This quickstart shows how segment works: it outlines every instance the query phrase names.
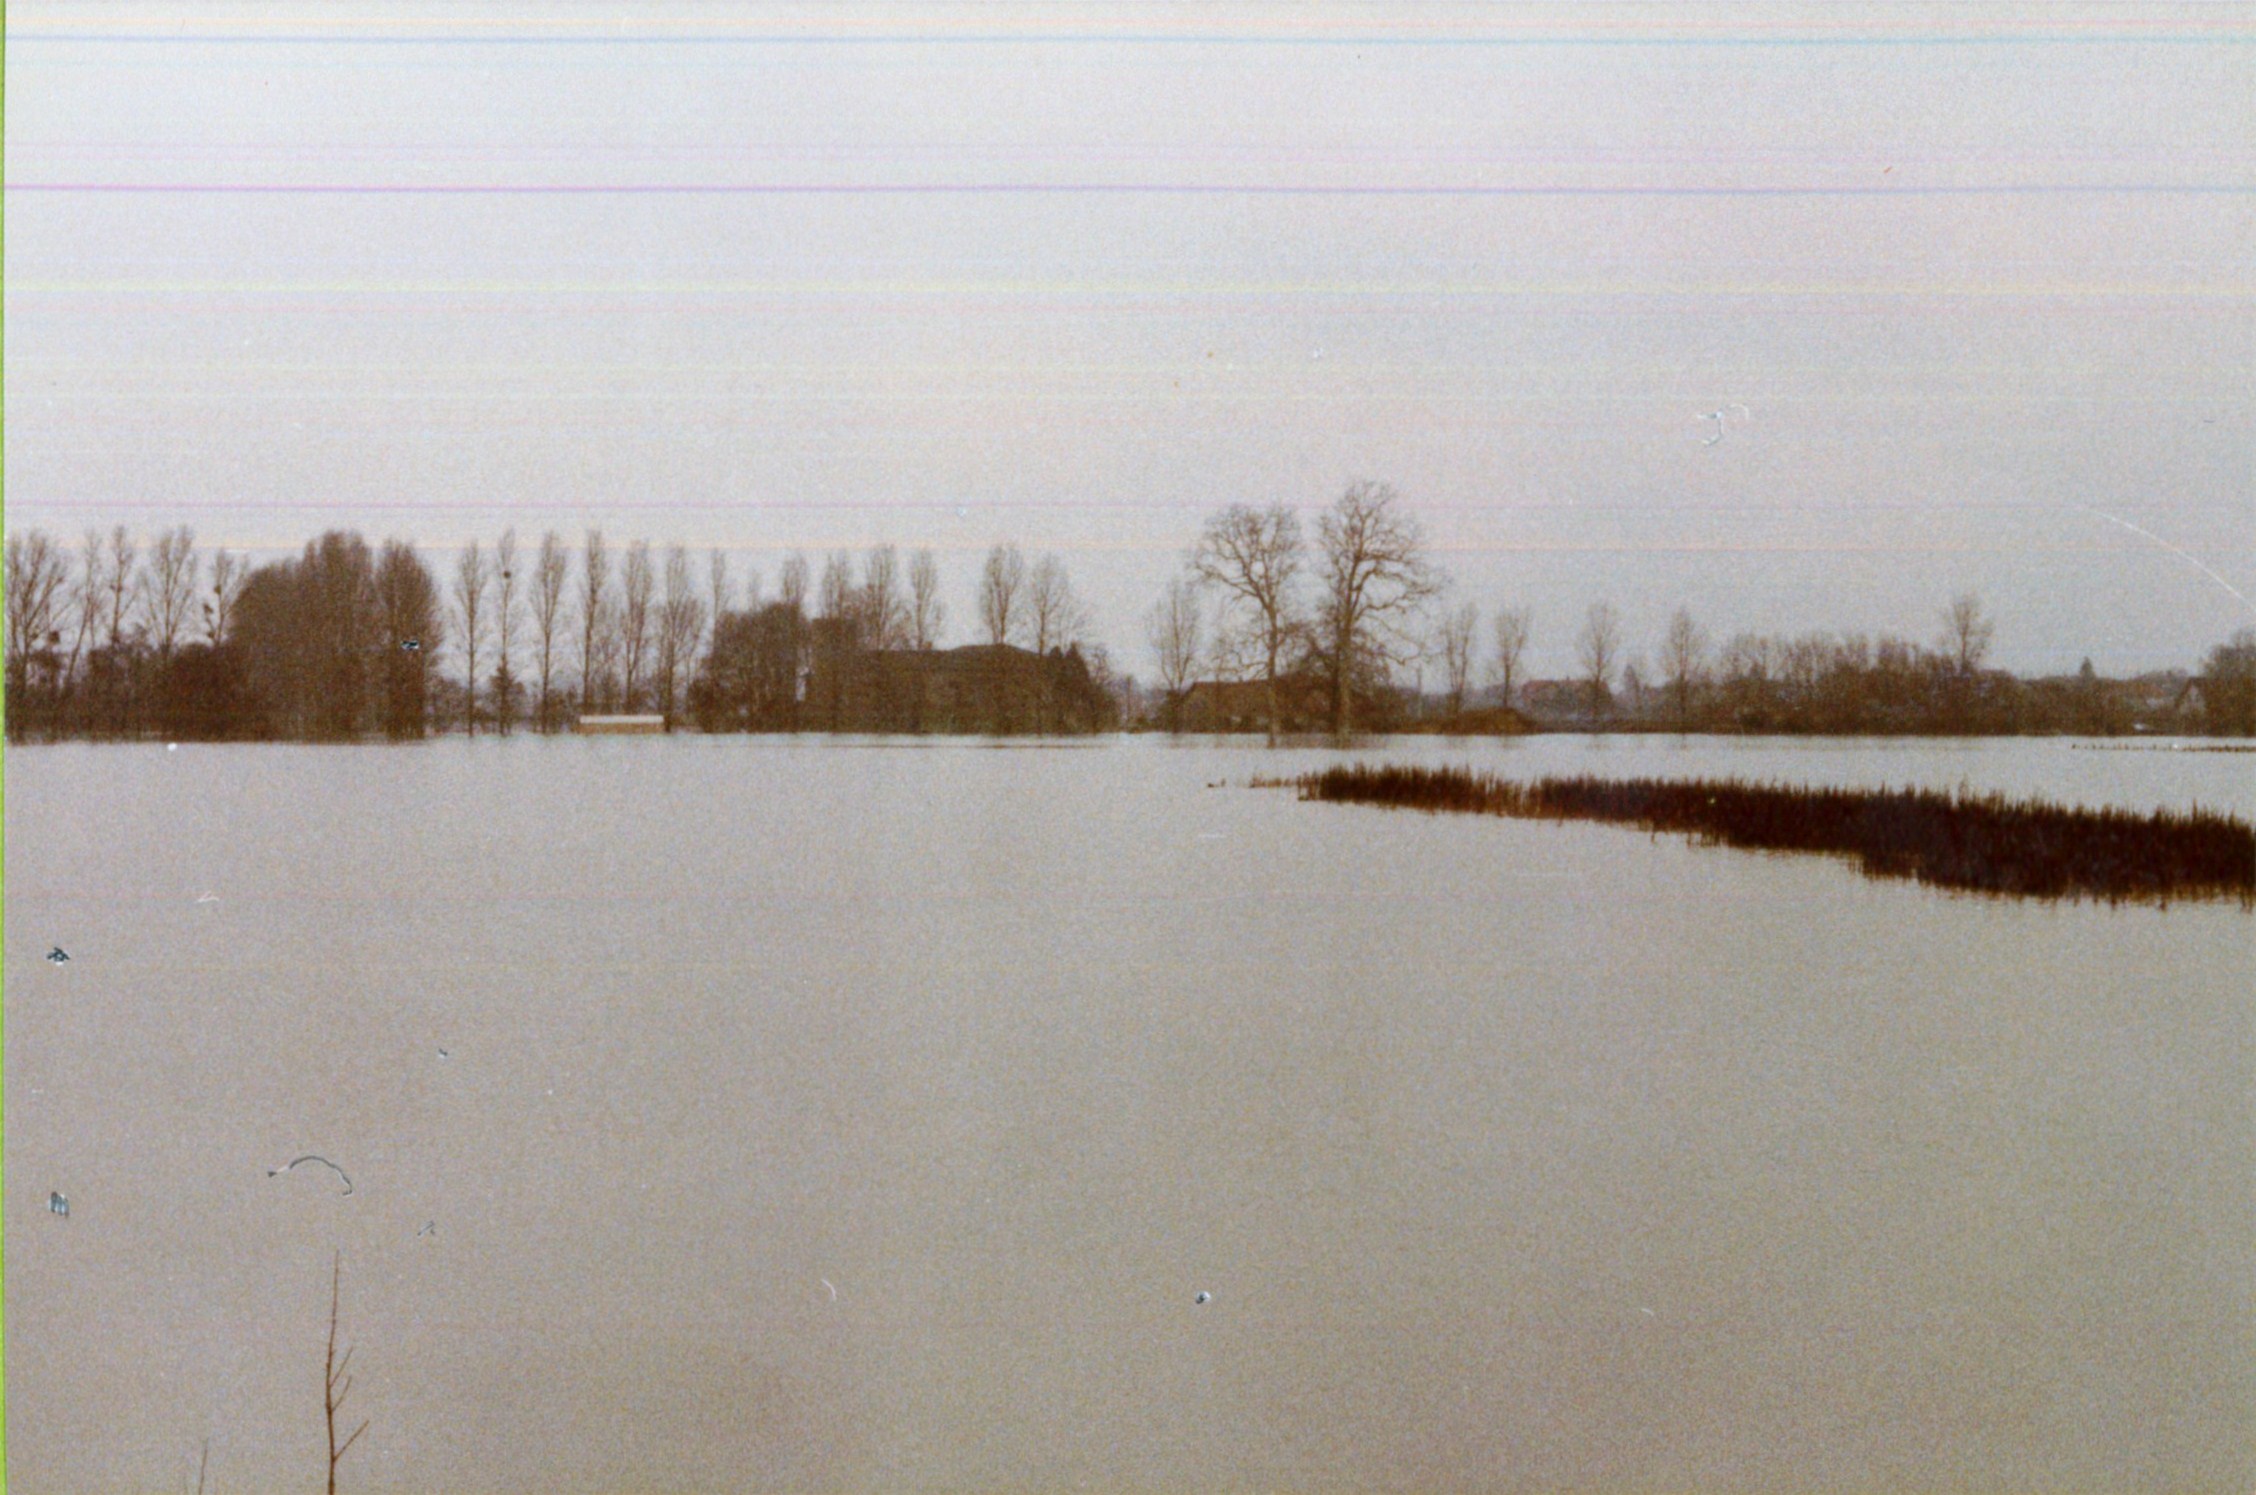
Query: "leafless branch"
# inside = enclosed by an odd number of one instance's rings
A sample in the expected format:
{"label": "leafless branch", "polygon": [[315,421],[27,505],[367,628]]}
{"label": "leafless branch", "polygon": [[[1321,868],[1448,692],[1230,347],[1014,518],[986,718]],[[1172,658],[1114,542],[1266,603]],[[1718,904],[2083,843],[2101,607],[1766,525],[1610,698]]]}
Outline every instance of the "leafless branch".
{"label": "leafless branch", "polygon": [[326,1489],[329,1495],[336,1495],[338,1469],[347,1452],[368,1428],[370,1422],[365,1419],[341,1444],[337,1438],[337,1417],[352,1389],[352,1379],[345,1371],[353,1352],[349,1346],[339,1357],[337,1343],[341,1296],[341,1255],[340,1251],[333,1256],[332,1291],[324,1366],[324,1411],[328,1453]]}
{"label": "leafless branch", "polygon": [[1426,560],[1423,538],[1416,523],[1396,510],[1397,494],[1384,483],[1356,482],[1319,519],[1318,534],[1322,590],[1320,622],[1330,660],[1332,728],[1336,734],[1350,731],[1354,675],[1367,664],[1382,672],[1417,644],[1411,625],[1446,580]]}

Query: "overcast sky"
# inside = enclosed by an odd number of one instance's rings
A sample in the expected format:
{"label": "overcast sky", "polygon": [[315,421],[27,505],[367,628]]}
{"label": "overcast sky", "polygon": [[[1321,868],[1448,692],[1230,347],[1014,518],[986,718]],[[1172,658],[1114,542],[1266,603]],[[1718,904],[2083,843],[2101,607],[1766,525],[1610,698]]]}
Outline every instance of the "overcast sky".
{"label": "overcast sky", "polygon": [[976,557],[998,539],[1063,553],[1117,658],[1148,671],[1141,619],[1209,511],[1233,500],[1320,507],[1358,477],[1393,483],[1466,598],[1534,607],[1538,672],[1565,672],[1583,609],[1609,598],[1648,653],[1679,603],[1711,630],[1895,629],[1927,640],[1949,595],[1975,589],[1998,618],[1998,661],[2024,670],[2188,665],[2256,611],[2256,10],[1605,10],[476,7],[11,5],[6,56],[6,502],[9,527],[193,524],[202,543],[277,548],[338,524],[444,551],[508,525],[734,548],[767,577],[786,548],[934,545],[947,563],[954,639],[968,634]]}

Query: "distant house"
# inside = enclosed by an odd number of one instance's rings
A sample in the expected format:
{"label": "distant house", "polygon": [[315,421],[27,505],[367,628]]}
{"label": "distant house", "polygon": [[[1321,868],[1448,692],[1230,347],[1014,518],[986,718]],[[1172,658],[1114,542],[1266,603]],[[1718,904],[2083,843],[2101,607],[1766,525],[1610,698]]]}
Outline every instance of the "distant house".
{"label": "distant house", "polygon": [[1077,648],[1053,649],[1047,655],[1009,645],[975,645],[943,650],[822,648],[818,643],[801,706],[801,725],[814,730],[865,733],[1011,734],[1020,733],[1080,734],[1106,730],[1117,723],[1117,704],[1095,677]]}
{"label": "distant house", "polygon": [[2201,681],[2184,670],[2167,670],[2141,674],[2123,682],[2117,687],[2127,704],[2134,730],[2172,732],[2185,730],[2199,718]]}
{"label": "distant house", "polygon": [[2178,731],[2192,730],[2197,723],[2210,732],[2219,730],[2216,721],[2226,693],[2216,688],[2215,682],[2203,676],[2193,676],[2186,681],[2169,708],[2167,717]]}
{"label": "distant house", "polygon": [[[1194,733],[1266,732],[1270,729],[1268,688],[1264,679],[1198,681],[1189,686],[1174,703],[1179,730]],[[1331,682],[1317,669],[1303,667],[1279,676],[1276,682],[1278,733],[1327,732],[1331,721]],[[1378,679],[1357,686],[1352,704],[1351,725],[1358,731],[1384,732],[1400,727],[1406,712],[1404,696]],[[1155,713],[1159,726],[1171,724],[1165,705]]]}
{"label": "distant house", "polygon": [[[1245,680],[1205,680],[1192,683],[1173,704],[1178,730],[1194,733],[1266,732],[1270,730],[1268,685],[1264,679]],[[1280,676],[1277,682],[1278,732],[1320,731],[1328,720],[1329,698],[1325,682],[1308,672]]]}
{"label": "distant house", "polygon": [[1177,729],[1196,733],[1214,733],[1266,730],[1268,699],[1265,681],[1195,681],[1171,705]]}
{"label": "distant house", "polygon": [[1587,679],[1539,679],[1529,681],[1520,688],[1516,705],[1519,711],[1531,720],[1548,725],[1589,720],[1591,716],[1591,686]]}
{"label": "distant house", "polygon": [[616,735],[661,734],[667,731],[667,720],[663,715],[647,714],[630,715],[581,715],[574,721],[573,732],[582,735]]}

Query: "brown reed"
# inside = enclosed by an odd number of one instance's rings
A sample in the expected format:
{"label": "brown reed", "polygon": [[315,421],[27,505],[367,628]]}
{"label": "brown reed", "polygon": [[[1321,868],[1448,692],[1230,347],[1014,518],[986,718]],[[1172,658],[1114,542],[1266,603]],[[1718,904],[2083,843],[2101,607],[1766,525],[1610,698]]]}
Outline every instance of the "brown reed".
{"label": "brown reed", "polygon": [[1764,785],[1732,780],[1614,780],[1585,776],[1516,781],[1467,769],[1358,764],[1337,766],[1287,781],[1307,799],[1537,819],[1602,821],[1685,835],[1696,842],[1762,850],[1849,855],[1869,876],[1909,878],[1936,886],[2018,897],[2167,902],[2172,899],[2237,899],[2244,908],[2256,907],[2256,831],[2244,820],[2205,810],[2153,812],[2064,807],[2041,800],[1912,789],[1875,790]]}

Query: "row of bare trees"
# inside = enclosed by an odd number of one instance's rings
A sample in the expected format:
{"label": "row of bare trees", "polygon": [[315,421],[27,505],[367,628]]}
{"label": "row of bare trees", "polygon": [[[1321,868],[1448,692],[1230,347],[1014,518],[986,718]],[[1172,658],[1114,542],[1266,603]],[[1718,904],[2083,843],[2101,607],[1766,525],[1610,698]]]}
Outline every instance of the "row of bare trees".
{"label": "row of bare trees", "polygon": [[[1430,651],[1443,668],[1447,714],[1453,719],[1465,715],[1483,672],[1480,656],[1480,610],[1477,604],[1467,600],[1443,612]],[[1525,678],[1525,655],[1532,637],[1532,611],[1504,605],[1493,615],[1493,651],[1488,657],[1486,672],[1498,702],[1509,706]],[[1617,645],[1617,628],[1609,605],[1602,614],[1594,610],[1593,621],[1599,628],[1593,643],[1610,658]]]}
{"label": "row of bare trees", "polygon": [[255,568],[222,547],[206,569],[187,527],[164,531],[144,550],[123,527],[89,532],[75,552],[38,530],[12,532],[6,544],[6,677],[9,736],[132,736],[153,731],[179,736],[422,734],[428,725],[433,661],[443,641],[442,607],[436,584],[411,544],[393,541],[374,551],[355,534],[325,533],[297,557]]}
{"label": "row of bare trees", "polygon": [[[1779,678],[1800,685],[1830,667],[1863,668],[1877,661],[1894,670],[1920,659],[1928,676],[1968,682],[1980,677],[1994,634],[1994,624],[1973,594],[1956,597],[1944,612],[1935,650],[1925,654],[1903,640],[1884,638],[1875,645],[1859,636],[1806,635],[1792,640],[1740,633],[1711,658],[1711,638],[1687,608],[1676,609],[1655,648],[1653,671],[1629,650],[1619,612],[1609,601],[1590,606],[1573,642],[1584,711],[1595,720],[1617,710],[1617,684],[1639,710],[1649,710],[1657,698],[1682,726],[1690,726],[1715,685],[1727,685],[1744,698],[1746,682]],[[1448,612],[1439,623],[1432,651],[1444,666],[1449,714],[1460,714],[1473,687],[1479,609],[1469,601]],[[1524,660],[1533,636],[1532,612],[1505,606],[1495,614],[1490,676],[1499,704],[1517,705],[1525,681]]]}
{"label": "row of bare trees", "polygon": [[[785,560],[774,600],[763,600],[756,572],[733,585],[725,553],[711,554],[701,583],[687,550],[638,541],[615,553],[598,530],[573,549],[553,530],[527,551],[513,530],[457,553],[444,594],[412,545],[330,532],[292,559],[254,568],[225,548],[203,555],[184,526],[142,544],[121,526],[66,547],[38,529],[10,533],[6,545],[6,682],[10,736],[421,734],[431,727],[557,730],[576,713],[643,712],[761,730],[840,729],[852,721],[923,722],[921,705],[867,699],[925,676],[856,666],[871,656],[938,648],[948,616],[933,552],[830,553],[816,578],[803,554]],[[1146,624],[1171,725],[1201,679],[1243,682],[1271,732],[1298,725],[1344,731],[1401,717],[1405,671],[1439,666],[1444,718],[1478,729],[1501,708],[1544,718],[1710,730],[1867,731],[2092,730],[2114,718],[2098,707],[2061,707],[1985,669],[1996,626],[1972,594],[1951,600],[1928,647],[1888,636],[1737,634],[1719,645],[1680,607],[1648,655],[1635,654],[1611,603],[1592,605],[1573,640],[1579,689],[1526,679],[1534,622],[1526,607],[1497,608],[1485,640],[1476,603],[1455,600],[1398,497],[1384,484],[1357,482],[1307,526],[1291,507],[1234,505],[1210,516]],[[1086,677],[1117,688],[1062,560],[996,545],[977,574],[974,634],[985,646],[1083,658]],[[2239,642],[2214,650],[2185,723],[2234,732],[2256,699]],[[1064,718],[1048,672],[1003,673],[1032,683],[1030,700],[989,717],[1047,731]]]}
{"label": "row of bare trees", "polygon": [[[1907,731],[2018,730],[2031,721],[2009,682],[1984,673],[1996,626],[1976,596],[1964,593],[1944,608],[1932,648],[1898,638],[1814,633],[1788,638],[1741,632],[1718,649],[1687,608],[1670,616],[1648,662],[1630,648],[1619,611],[1608,601],[1590,605],[1572,642],[1577,671],[1571,692],[1553,687],[1540,701],[1527,700],[1525,659],[1534,635],[1531,610],[1504,606],[1495,613],[1488,676],[1496,704],[1590,723],[1672,725],[1679,730]],[[1467,601],[1440,616],[1428,654],[1444,668],[1446,718],[1462,718],[1478,672],[1479,608]],[[2079,729],[2053,712],[2043,719],[2061,730]]]}
{"label": "row of bare trees", "polygon": [[215,643],[226,635],[248,568],[224,547],[212,556],[208,576],[187,527],[164,530],[145,551],[123,525],[106,532],[90,528],[74,551],[39,530],[10,533],[5,546],[5,677],[11,702],[37,716],[66,717],[82,735],[112,735],[132,730],[148,704],[153,687],[184,644]]}
{"label": "row of bare trees", "polygon": [[[877,667],[888,656],[929,654],[939,648],[948,617],[936,556],[920,549],[903,562],[895,547],[880,544],[856,559],[844,551],[828,555],[810,593],[808,562],[797,554],[784,561],[778,598],[763,603],[754,577],[743,609],[720,605],[703,665],[690,686],[689,710],[707,730],[866,730],[876,721],[911,730],[929,730],[924,698],[931,672]],[[1102,662],[1088,637],[1089,617],[1061,560],[1046,554],[1029,563],[1017,546],[999,544],[986,556],[978,582],[976,614],[983,643],[997,652],[1022,652],[1047,661],[1087,648]],[[1088,720],[1079,703],[1056,700],[1060,680],[1075,695],[1073,671],[982,668],[980,679],[1012,683],[1009,703],[979,713],[999,730],[1054,730],[1067,720]]]}
{"label": "row of bare trees", "polygon": [[[1289,677],[1320,681],[1327,724],[1335,734],[1353,730],[1358,702],[1383,689],[1395,667],[1423,649],[1420,622],[1425,606],[1447,586],[1446,577],[1429,561],[1420,529],[1385,483],[1356,482],[1317,518],[1312,542],[1292,507],[1233,505],[1209,517],[1179,576],[1147,618],[1147,630],[1174,721],[1192,682],[1204,668],[1226,677],[1260,681],[1264,692],[1263,717],[1273,737],[1295,717],[1283,690]],[[1210,596],[1216,603],[1212,631],[1203,622],[1202,601]]]}
{"label": "row of bare trees", "polygon": [[[1317,518],[1312,539],[1291,507],[1234,505],[1210,516],[1184,565],[1146,617],[1146,634],[1157,663],[1164,724],[1179,728],[1201,679],[1260,686],[1260,717],[1272,734],[1294,725],[1348,731],[1364,712],[1381,711],[1406,667],[1440,667],[1443,720],[1492,727],[1519,725],[1522,710],[1554,720],[1728,731],[1927,732],[2107,729],[2101,689],[2087,680],[2078,691],[2038,690],[1986,669],[1996,626],[1975,594],[1958,595],[1942,610],[1931,646],[1891,636],[1735,634],[1718,648],[1687,608],[1673,612],[1649,660],[1632,651],[1619,610],[1604,600],[1589,607],[1572,641],[1577,674],[1569,689],[1549,681],[1531,698],[1526,666],[1535,631],[1531,610],[1507,605],[1494,611],[1484,664],[1480,606],[1448,598],[1448,580],[1428,561],[1417,527],[1384,484],[1356,483]],[[2243,686],[2239,652],[2226,645],[2201,677],[2211,731],[2256,711],[2256,686]],[[1483,693],[1508,715],[1486,719],[1469,710]]]}
{"label": "row of bare trees", "polygon": [[1042,555],[1030,568],[1016,545],[998,545],[988,553],[981,571],[978,596],[979,623],[990,646],[1016,645],[1043,654],[1085,641],[1091,615],[1074,590],[1062,560],[1051,554]]}
{"label": "row of bare trees", "polygon": [[[727,606],[727,558],[715,551],[708,572],[711,593],[702,596],[687,550],[677,544],[665,552],[661,568],[646,540],[627,546],[614,583],[610,551],[599,529],[584,536],[576,595],[570,590],[572,554],[553,530],[543,536],[527,575],[521,575],[517,533],[505,530],[489,553],[476,541],[458,553],[451,592],[452,618],[462,657],[460,720],[473,735],[484,722],[505,733],[527,717],[538,730],[555,731],[572,700],[581,712],[654,710],[670,718],[675,716],[714,610]],[[562,647],[577,642],[577,695],[562,690]],[[481,667],[481,657],[493,660],[490,674]],[[565,608],[576,600],[577,620]]]}
{"label": "row of bare trees", "polygon": [[[756,573],[733,585],[725,552],[712,552],[701,580],[681,545],[657,554],[646,540],[615,551],[595,529],[574,549],[552,530],[528,551],[513,530],[458,551],[443,591],[411,545],[393,541],[374,552],[356,534],[330,532],[297,557],[254,569],[225,548],[204,559],[186,527],[166,531],[145,549],[123,528],[89,532],[76,552],[36,529],[10,534],[6,550],[6,674],[10,735],[349,735],[363,731],[560,729],[574,713],[655,712],[671,719],[687,714],[692,693],[735,694],[764,723],[819,726],[824,713],[801,706],[821,667],[860,653],[938,648],[948,617],[936,555],[877,546],[861,557],[831,553],[813,587],[805,555],[784,561],[778,598],[764,603]],[[1088,645],[1089,614],[1056,555],[1028,561],[1015,546],[996,546],[981,574],[977,611],[986,642],[1047,655]]]}
{"label": "row of bare trees", "polygon": [[[1944,610],[1935,647],[1927,650],[1901,638],[1813,633],[1791,638],[1740,632],[1718,650],[1688,609],[1679,607],[1669,618],[1649,665],[1628,650],[1618,612],[1607,601],[1592,605],[1574,642],[1585,715],[1593,721],[1617,717],[1666,720],[1680,730],[1958,730],[1979,702],[1994,626],[1977,596],[1964,593]],[[1526,648],[1531,624],[1525,612],[1498,616],[1500,657]],[[1507,668],[1504,701],[1513,703]]]}

